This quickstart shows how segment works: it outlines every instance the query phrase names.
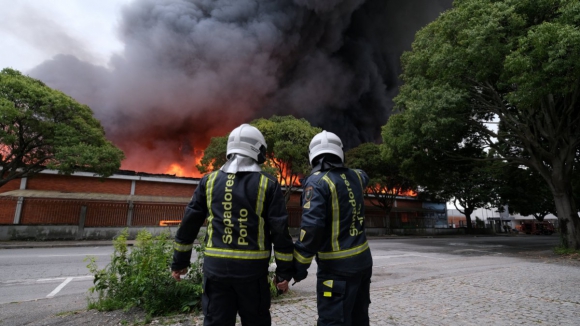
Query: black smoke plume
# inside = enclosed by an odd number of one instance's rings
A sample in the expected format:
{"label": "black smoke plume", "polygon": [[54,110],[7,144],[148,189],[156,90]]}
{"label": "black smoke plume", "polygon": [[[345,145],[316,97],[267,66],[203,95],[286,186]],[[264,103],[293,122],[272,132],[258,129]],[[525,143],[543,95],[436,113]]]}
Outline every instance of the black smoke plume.
{"label": "black smoke plume", "polygon": [[119,35],[124,45],[124,51],[113,56],[107,69],[68,55],[59,55],[29,71],[31,75],[89,105],[106,128],[108,137],[125,151],[127,159],[123,164],[123,168],[151,172],[164,172],[170,164],[176,162],[186,166],[189,175],[193,174],[193,157],[207,145],[210,137],[224,135],[237,125],[255,118],[289,114],[306,118],[314,125],[339,134],[347,149],[362,143],[380,140],[380,127],[385,124],[392,110],[392,99],[398,89],[400,72],[399,58],[403,51],[409,49],[415,32],[452,5],[450,0],[138,0],[123,7]]}

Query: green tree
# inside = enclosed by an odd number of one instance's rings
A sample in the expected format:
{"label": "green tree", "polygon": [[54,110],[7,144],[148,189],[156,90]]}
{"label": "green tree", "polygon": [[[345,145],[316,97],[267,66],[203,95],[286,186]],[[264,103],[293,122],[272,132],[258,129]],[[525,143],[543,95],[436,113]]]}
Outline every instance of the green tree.
{"label": "green tree", "polygon": [[[528,166],[542,177],[553,196],[563,237],[563,245],[575,249],[580,249],[580,222],[571,184],[574,162],[580,143],[580,111],[579,107],[580,87],[580,3],[576,0],[456,0],[453,8],[417,33],[411,51],[404,54],[402,58],[404,84],[395,101],[407,116],[404,120],[414,126],[398,137],[409,146],[415,146],[417,152],[452,143],[493,149],[501,159],[509,163]],[[499,122],[498,128],[491,128],[489,122]],[[413,139],[419,140],[416,144],[408,143]]]}
{"label": "green tree", "polygon": [[227,152],[227,144],[228,136],[215,137],[212,137],[209,144],[204,151],[204,154],[200,162],[196,167],[200,173],[207,173],[218,169],[227,162],[226,154]]}
{"label": "green tree", "polygon": [[473,227],[471,215],[476,209],[488,207],[497,201],[496,189],[498,185],[492,170],[492,161],[487,161],[488,155],[472,143],[456,143],[449,141],[436,139],[436,137],[444,137],[449,130],[442,130],[438,136],[425,134],[422,127],[430,122],[425,119],[418,120],[414,112],[406,111],[390,118],[389,122],[383,128],[383,152],[387,159],[400,165],[401,173],[420,185],[422,194],[436,200],[443,201],[451,201],[459,212],[466,216],[466,225],[469,232]]}
{"label": "green tree", "polygon": [[305,119],[297,119],[292,116],[272,116],[271,118],[254,120],[251,124],[257,128],[263,133],[268,145],[267,154],[268,160],[267,164],[274,168],[276,176],[285,187],[284,196],[288,202],[291,193],[297,190],[300,186],[299,180],[303,176],[309,174],[311,168],[309,161],[309,145],[312,138],[318,133],[322,131],[320,128],[314,127]]}
{"label": "green tree", "polygon": [[397,196],[412,190],[416,190],[415,184],[407,178],[401,176],[398,166],[387,161],[381,153],[380,145],[372,143],[364,143],[356,147],[347,151],[345,161],[349,167],[363,170],[369,177],[369,184],[365,191],[366,196],[373,206],[381,208],[385,214],[385,226],[389,231],[389,215]]}
{"label": "green tree", "polygon": [[544,180],[535,171],[528,168],[513,166],[506,166],[502,163],[498,170],[498,178],[502,183],[499,189],[499,194],[502,205],[508,205],[509,213],[517,213],[525,216],[531,215],[539,221],[543,221],[546,215],[551,213],[555,213],[555,209],[553,197]]}
{"label": "green tree", "polygon": [[88,106],[80,104],[70,97],[48,87],[40,81],[23,75],[18,71],[6,68],[0,72],[0,187],[13,179],[33,174],[45,169],[54,169],[66,175],[78,170],[91,171],[103,176],[108,176],[117,171],[124,156],[123,152],[106,139],[104,130]]}
{"label": "green tree", "polygon": [[[308,148],[310,141],[322,129],[314,127],[305,119],[297,119],[292,116],[274,116],[268,119],[263,118],[255,120],[249,123],[261,131],[267,143],[267,160],[264,166],[264,171],[274,174],[285,188],[284,193],[287,202],[290,197],[291,193],[299,188],[299,178],[309,172],[310,168],[308,156]],[[205,173],[218,169],[226,162],[227,142],[227,136],[213,138],[205,151],[200,163],[197,167],[200,172]]]}

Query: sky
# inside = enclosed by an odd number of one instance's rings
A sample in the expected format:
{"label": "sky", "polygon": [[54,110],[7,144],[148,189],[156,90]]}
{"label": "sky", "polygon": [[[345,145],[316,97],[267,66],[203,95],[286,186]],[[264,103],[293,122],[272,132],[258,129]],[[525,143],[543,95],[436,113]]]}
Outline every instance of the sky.
{"label": "sky", "polygon": [[34,67],[58,54],[70,54],[97,65],[106,66],[112,54],[121,51],[123,44],[119,41],[116,32],[120,17],[120,8],[132,0],[109,0],[103,1],[89,0],[0,0],[0,50],[0,69],[10,67],[25,73]]}

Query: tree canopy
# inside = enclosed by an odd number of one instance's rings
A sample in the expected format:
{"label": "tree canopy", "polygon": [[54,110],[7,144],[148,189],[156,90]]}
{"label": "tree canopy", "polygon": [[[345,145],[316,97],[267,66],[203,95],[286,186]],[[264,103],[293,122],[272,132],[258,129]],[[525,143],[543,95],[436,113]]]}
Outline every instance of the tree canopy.
{"label": "tree canopy", "polygon": [[[264,167],[266,171],[276,175],[281,184],[286,186],[285,196],[287,201],[291,193],[299,187],[299,178],[309,173],[310,167],[308,157],[308,146],[313,137],[323,130],[312,126],[306,119],[297,119],[292,116],[274,116],[268,119],[260,118],[249,123],[261,131],[267,143],[267,160]],[[204,155],[198,166],[198,170],[203,173],[219,169],[226,162],[227,142],[228,135],[213,138],[205,150]]]}
{"label": "tree canopy", "polygon": [[[453,8],[417,33],[411,50],[402,56],[404,84],[395,100],[397,107],[404,112],[383,128],[383,139],[391,139],[387,145],[387,154],[402,157],[403,164],[412,164],[420,151],[439,150],[450,157],[457,156],[457,150],[468,146],[496,152],[495,158],[509,163],[527,166],[538,173],[552,193],[565,245],[580,250],[580,220],[573,195],[571,180],[580,143],[580,66],[580,3],[576,0],[455,0]],[[396,124],[401,134],[389,131]],[[407,158],[399,155],[411,153]]]}
{"label": "tree canopy", "polygon": [[380,145],[372,143],[364,143],[356,147],[347,151],[345,161],[348,167],[353,168],[362,169],[369,177],[369,184],[365,192],[371,204],[382,209],[385,213],[385,217],[388,217],[397,196],[403,195],[405,193],[416,190],[415,184],[410,180],[401,175],[398,165],[390,163],[381,153]]}
{"label": "tree canopy", "polygon": [[47,87],[43,82],[23,75],[16,70],[5,68],[0,73],[0,186],[16,178],[27,176],[45,169],[54,169],[66,175],[77,171],[90,171],[103,176],[109,176],[119,169],[121,160],[125,157],[123,152],[106,139],[104,130],[98,120],[94,118],[91,109],[59,91]]}

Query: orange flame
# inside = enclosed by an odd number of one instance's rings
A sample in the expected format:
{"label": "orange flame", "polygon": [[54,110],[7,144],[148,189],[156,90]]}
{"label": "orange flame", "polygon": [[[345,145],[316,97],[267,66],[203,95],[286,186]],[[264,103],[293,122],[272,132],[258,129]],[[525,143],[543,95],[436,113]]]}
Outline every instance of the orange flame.
{"label": "orange flame", "polygon": [[203,151],[198,151],[201,153],[196,153],[193,159],[193,163],[192,163],[190,168],[188,168],[182,164],[175,162],[170,164],[168,168],[166,168],[164,174],[168,174],[173,175],[180,177],[187,177],[200,178],[203,176],[198,170],[196,166],[199,164],[203,156]]}
{"label": "orange flame", "polygon": [[185,170],[183,167],[176,163],[174,163],[170,165],[170,166],[165,172],[165,174],[173,174],[180,177],[185,176]]}
{"label": "orange flame", "polygon": [[282,186],[292,185],[295,186],[300,186],[299,179],[291,170],[287,163],[283,161],[276,158],[271,158],[272,164],[270,165],[278,170],[278,180]]}
{"label": "orange flame", "polygon": [[[415,197],[418,195],[417,194],[414,190],[410,190],[402,191],[399,189],[386,189],[377,184],[376,186],[371,187],[376,194],[377,190],[378,192],[385,194],[386,193],[391,194],[398,193],[397,196],[408,197]],[[381,189],[379,192],[377,189]]]}

